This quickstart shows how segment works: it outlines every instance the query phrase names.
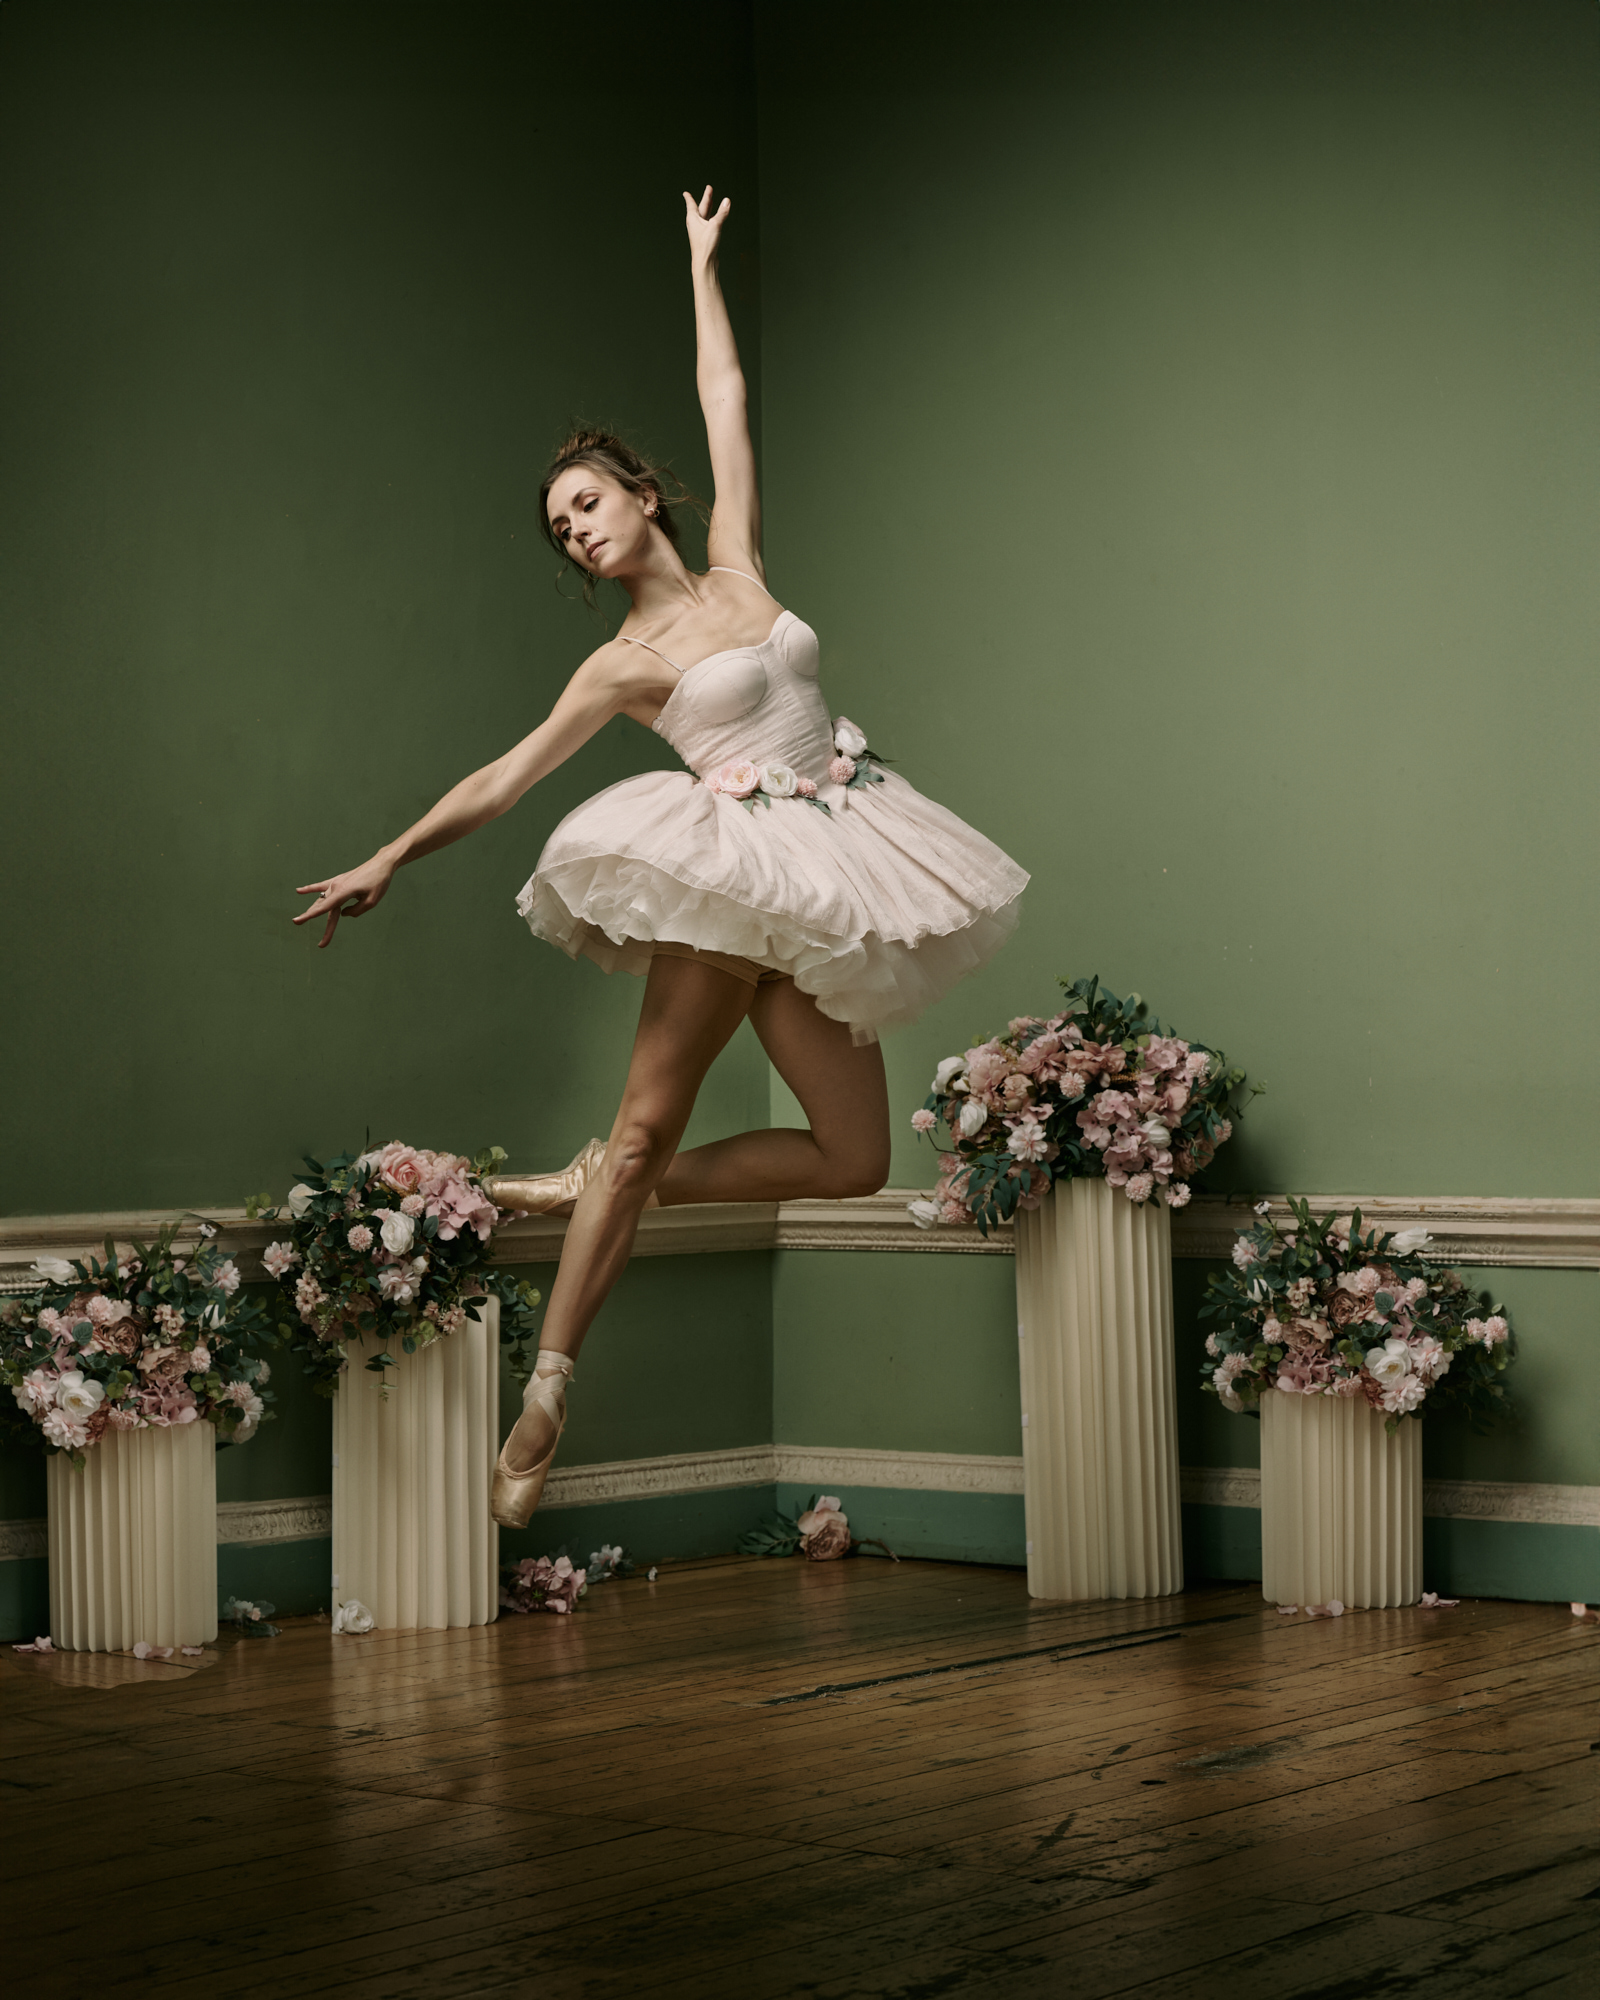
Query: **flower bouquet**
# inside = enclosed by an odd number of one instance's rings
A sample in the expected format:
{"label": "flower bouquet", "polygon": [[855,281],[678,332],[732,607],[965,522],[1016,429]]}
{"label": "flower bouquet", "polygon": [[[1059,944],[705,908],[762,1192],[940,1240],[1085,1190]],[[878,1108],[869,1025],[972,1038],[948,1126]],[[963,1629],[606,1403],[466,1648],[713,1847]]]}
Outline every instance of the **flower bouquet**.
{"label": "flower bouquet", "polygon": [[1052,1018],[1019,1017],[1001,1034],[940,1062],[926,1104],[911,1117],[916,1132],[932,1136],[942,1122],[950,1138],[933,1196],[909,1204],[919,1227],[976,1222],[982,1231],[1040,1203],[1054,1180],[1102,1177],[1137,1205],[1157,1194],[1171,1208],[1190,1200],[1190,1183],[1231,1135],[1245,1076],[1219,1053],[1166,1033],[1137,993],[1120,1000],[1093,978],[1063,985],[1067,1004]]}
{"label": "flower bouquet", "polygon": [[1234,1241],[1231,1270],[1210,1277],[1200,1316],[1222,1322],[1207,1337],[1203,1387],[1234,1411],[1259,1408],[1263,1392],[1273,1388],[1291,1395],[1359,1398],[1386,1417],[1385,1429],[1393,1433],[1403,1416],[1421,1414],[1424,1403],[1452,1402],[1466,1410],[1477,1428],[1510,1407],[1499,1377],[1511,1356],[1510,1328],[1503,1310],[1422,1253],[1430,1238],[1421,1229],[1387,1234],[1363,1230],[1359,1209],[1347,1219],[1311,1216],[1308,1202],[1290,1199],[1294,1228],[1280,1229],[1261,1202],[1256,1224]]}
{"label": "flower bouquet", "polygon": [[570,1613],[588,1588],[586,1569],[574,1567],[569,1557],[563,1552],[555,1557],[526,1558],[503,1570],[499,1598],[500,1608],[517,1613],[530,1613],[541,1610],[564,1615]]}
{"label": "flower bouquet", "polygon": [[36,1437],[51,1451],[69,1453],[77,1463],[110,1432],[131,1432],[211,1422],[224,1442],[244,1442],[267,1415],[269,1364],[247,1350],[271,1330],[261,1303],[240,1289],[240,1271],[214,1246],[215,1226],[201,1223],[202,1241],[194,1252],[173,1249],[179,1225],[174,1222],[150,1244],[134,1244],[122,1255],[108,1238],[105,1261],[46,1259],[35,1265],[38,1289],[0,1303],[0,1372]]}
{"label": "flower bouquet", "polygon": [[[390,1342],[409,1355],[463,1327],[475,1299],[492,1293],[502,1304],[500,1337],[519,1381],[531,1374],[540,1294],[532,1285],[489,1268],[491,1233],[503,1214],[482,1188],[482,1177],[505,1161],[504,1150],[492,1147],[473,1160],[395,1143],[354,1156],[339,1155],[324,1165],[307,1158],[308,1178],[290,1190],[286,1204],[291,1236],[266,1246],[262,1262],[295,1309],[296,1323],[278,1331],[305,1358],[317,1392],[332,1396],[346,1364],[345,1341],[374,1337],[381,1349],[365,1366],[378,1374],[395,1365]],[[283,1210],[262,1207],[259,1196],[246,1209],[274,1221]]]}

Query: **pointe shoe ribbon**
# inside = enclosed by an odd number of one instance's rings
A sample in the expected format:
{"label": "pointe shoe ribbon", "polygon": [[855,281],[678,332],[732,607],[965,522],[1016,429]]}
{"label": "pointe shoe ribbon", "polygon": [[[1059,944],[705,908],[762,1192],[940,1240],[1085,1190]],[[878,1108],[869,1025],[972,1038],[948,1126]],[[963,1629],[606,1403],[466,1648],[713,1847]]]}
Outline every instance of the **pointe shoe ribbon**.
{"label": "pointe shoe ribbon", "polygon": [[537,1410],[553,1428],[549,1443],[537,1462],[526,1470],[513,1470],[506,1461],[506,1446],[502,1447],[494,1469],[491,1490],[491,1517],[502,1526],[524,1528],[539,1503],[566,1421],[565,1388],[573,1373],[572,1363],[564,1357],[540,1355],[549,1372],[535,1374],[525,1386],[523,1397],[524,1414]]}
{"label": "pointe shoe ribbon", "polygon": [[577,1201],[604,1160],[606,1143],[596,1138],[590,1140],[564,1169],[557,1173],[531,1176],[497,1175],[486,1177],[483,1183],[486,1194],[501,1208],[533,1214],[549,1213]]}

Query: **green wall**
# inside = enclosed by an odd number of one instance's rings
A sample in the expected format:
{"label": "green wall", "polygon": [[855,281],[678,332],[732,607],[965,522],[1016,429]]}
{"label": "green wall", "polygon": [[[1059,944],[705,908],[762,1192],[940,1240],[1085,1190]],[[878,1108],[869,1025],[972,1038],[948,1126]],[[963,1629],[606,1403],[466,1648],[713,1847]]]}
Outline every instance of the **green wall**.
{"label": "green wall", "polygon": [[[821,632],[829,692],[916,781],[994,835],[1035,874],[1020,935],[1001,959],[890,1044],[896,1103],[910,1113],[938,1057],[1022,1011],[1048,1009],[1059,973],[1138,989],[1181,1031],[1218,1044],[1270,1086],[1220,1167],[1227,1182],[1276,1189],[1562,1196],[1596,1192],[1598,1069],[1543,1056],[1593,1014],[1596,730],[1595,327],[1600,321],[1600,13],[1586,0],[1346,0],[1322,8],[1270,0],[1151,0],[1137,8],[1028,1],[996,15],[935,0],[917,13],[820,0],[804,8],[760,8],[766,490],[775,585]],[[896,1179],[929,1181],[930,1157],[902,1125]]]}
{"label": "green wall", "polygon": [[[511,902],[560,814],[607,782],[671,758],[649,733],[619,721],[494,828],[399,878],[384,908],[323,954],[288,924],[294,882],[352,863],[533,724],[608,623],[558,595],[534,510],[546,450],[571,417],[615,421],[705,490],[677,189],[713,177],[739,204],[725,273],[760,416],[773,587],[821,630],[829,691],[920,784],[1005,843],[1034,874],[1020,934],[998,961],[886,1047],[899,1126],[894,1180],[926,1185],[933,1165],[904,1124],[936,1059],[1093,970],[1268,1081],[1218,1174],[1233,1187],[1513,1196],[1594,1194],[1590,895],[1596,699],[1591,659],[1600,20],[1586,0],[1046,5],[904,9],[717,3],[683,24],[635,0],[608,9],[598,52],[549,11],[510,0],[13,0],[0,11],[0,195],[9,310],[0,333],[0,572],[8,629],[10,962],[5,1213],[218,1203],[291,1178],[299,1154],[389,1136],[557,1162],[610,1120],[641,989],[530,941]],[[640,1263],[623,1280],[583,1361],[565,1463],[762,1443],[1005,1454],[1019,1450],[1011,1269],[1004,1260],[789,1253]],[[1490,1441],[1429,1421],[1431,1476],[1600,1484],[1595,1273],[1491,1274],[1519,1319],[1523,1416]],[[1595,1570],[1593,1531],[1430,1522],[1431,1579],[1537,1596]],[[862,1490],[852,1516],[908,1550],[1016,1560],[1020,1507]],[[219,1464],[225,1500],[327,1491],[327,1412],[280,1375],[282,1421]],[[722,1547],[770,1494],[552,1513],[557,1539],[619,1532],[660,1553]],[[713,1071],[691,1139],[797,1113],[746,1032]],[[325,1544],[222,1553],[235,1586],[320,1602]],[[1185,1462],[1248,1464],[1256,1434],[1184,1388]],[[1190,1560],[1220,1574],[1250,1574],[1253,1515],[1193,1509]],[[36,1463],[0,1460],[5,1517],[43,1511]],[[1178,1267],[1187,1371],[1201,1274]],[[26,1596],[42,1579],[13,1562],[0,1590]]]}
{"label": "green wall", "polygon": [[[607,8],[604,52],[580,52],[573,24],[519,0],[65,0],[14,0],[0,12],[0,178],[7,292],[0,585],[8,611],[8,740],[30,745],[8,771],[10,1075],[0,1208],[9,1213],[227,1201],[291,1178],[300,1154],[398,1134],[467,1151],[497,1141],[524,1167],[564,1158],[610,1117],[642,988],[534,943],[512,904],[557,818],[604,784],[672,757],[650,733],[621,719],[503,821],[397,880],[385,905],[323,952],[289,924],[297,883],[362,860],[458,779],[526,734],[609,624],[555,594],[556,559],[537,533],[537,485],[553,443],[573,417],[615,422],[706,490],[679,187],[719,174],[739,191],[742,221],[727,280],[759,386],[755,104],[745,8],[713,0],[685,36],[639,0]],[[700,1131],[739,1129],[765,1097],[765,1062],[743,1037],[707,1086]]]}

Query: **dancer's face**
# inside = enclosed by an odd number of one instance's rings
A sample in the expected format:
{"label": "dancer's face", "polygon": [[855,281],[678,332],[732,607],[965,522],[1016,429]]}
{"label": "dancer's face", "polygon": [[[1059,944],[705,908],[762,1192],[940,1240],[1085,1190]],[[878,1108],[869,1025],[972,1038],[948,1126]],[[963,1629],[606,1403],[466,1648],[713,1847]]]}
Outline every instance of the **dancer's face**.
{"label": "dancer's face", "polygon": [[595,467],[580,464],[563,473],[550,490],[547,506],[552,529],[565,551],[577,565],[595,576],[614,576],[627,570],[649,541],[650,522],[645,513],[647,500],[630,492]]}

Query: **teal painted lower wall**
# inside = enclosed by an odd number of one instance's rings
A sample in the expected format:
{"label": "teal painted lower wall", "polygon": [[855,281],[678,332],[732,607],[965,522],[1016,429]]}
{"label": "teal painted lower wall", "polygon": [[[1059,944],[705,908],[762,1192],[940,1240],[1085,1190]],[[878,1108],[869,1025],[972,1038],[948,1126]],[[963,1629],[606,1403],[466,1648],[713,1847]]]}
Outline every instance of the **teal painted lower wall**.
{"label": "teal painted lower wall", "polygon": [[[1022,1496],[840,1486],[837,1493],[855,1535],[878,1537],[899,1556],[1021,1566],[1027,1559]],[[782,1482],[777,1486],[778,1504],[786,1513],[808,1504],[818,1489]]]}
{"label": "teal painted lower wall", "polygon": [[0,1561],[0,1638],[5,1642],[24,1642],[49,1633],[49,1584],[48,1561],[44,1556]]}
{"label": "teal painted lower wall", "polygon": [[272,1603],[278,1613],[289,1616],[304,1615],[331,1609],[331,1538],[323,1537],[262,1545],[226,1544],[218,1548],[219,1603],[233,1596]]}
{"label": "teal painted lower wall", "polygon": [[[814,1498],[814,1488],[782,1484],[553,1509],[522,1530],[501,1532],[502,1562],[564,1550],[579,1564],[604,1542],[621,1543],[640,1565],[731,1553],[741,1535],[776,1505],[791,1513]],[[1442,1519],[1424,1523],[1424,1575],[1427,1588],[1449,1596],[1547,1602],[1600,1602],[1600,1529]],[[856,1535],[880,1538],[902,1557],[1021,1567],[1027,1558],[1021,1496],[841,1487],[839,1495]],[[219,1595],[268,1600],[288,1616],[330,1607],[331,1542],[322,1538],[260,1546],[225,1545],[219,1549]],[[1262,1575],[1260,1515],[1252,1509],[1187,1504],[1182,1511],[1186,1581],[1258,1581]],[[0,1562],[0,1634],[6,1642],[31,1638],[49,1629],[48,1564],[42,1557]]]}
{"label": "teal painted lower wall", "polygon": [[603,1543],[620,1544],[641,1567],[660,1561],[731,1553],[739,1538],[773,1506],[773,1488],[761,1486],[554,1509],[537,1515],[525,1530],[501,1530],[500,1544],[502,1565],[527,1557],[564,1551],[580,1566]]}

